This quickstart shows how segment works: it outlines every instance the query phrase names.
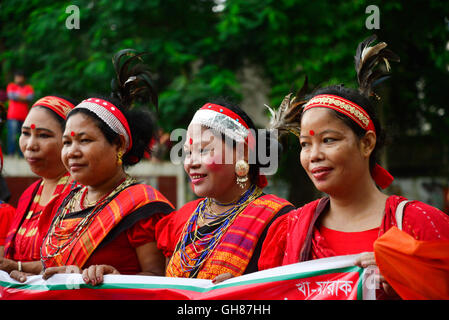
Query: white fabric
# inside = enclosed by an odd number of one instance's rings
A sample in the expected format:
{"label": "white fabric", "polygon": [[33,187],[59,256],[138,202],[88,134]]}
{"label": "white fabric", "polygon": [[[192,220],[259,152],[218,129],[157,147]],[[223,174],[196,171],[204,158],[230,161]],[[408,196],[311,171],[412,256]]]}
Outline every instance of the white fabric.
{"label": "white fabric", "polygon": [[400,230],[402,230],[403,214],[404,208],[407,203],[411,201],[409,200],[405,200],[401,202],[400,202],[396,209],[395,216],[397,227]]}
{"label": "white fabric", "polygon": [[248,135],[248,131],[245,126],[240,123],[234,119],[224,114],[211,110],[203,109],[199,109],[195,114],[190,124],[199,124],[216,130],[234,140],[238,142],[243,142]]}

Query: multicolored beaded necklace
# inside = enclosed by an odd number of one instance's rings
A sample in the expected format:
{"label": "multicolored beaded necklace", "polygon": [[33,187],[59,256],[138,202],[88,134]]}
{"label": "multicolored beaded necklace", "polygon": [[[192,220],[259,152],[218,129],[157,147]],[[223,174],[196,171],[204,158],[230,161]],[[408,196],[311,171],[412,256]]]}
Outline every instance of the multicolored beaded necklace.
{"label": "multicolored beaded necklace", "polygon": [[96,216],[97,213],[117,194],[137,181],[135,179],[127,175],[114,190],[113,190],[100,199],[90,211],[89,213],[79,220],[69,233],[67,231],[64,222],[66,215],[73,212],[77,205],[81,207],[80,199],[85,192],[86,187],[82,187],[78,189],[65,206],[61,206],[62,210],[58,210],[57,214],[53,219],[52,225],[48,231],[41,249],[41,260],[45,261],[58,255],[61,254],[70,247],[73,242],[78,241],[79,237],[86,231]]}
{"label": "multicolored beaded necklace", "polygon": [[[194,277],[199,271],[202,264],[204,263],[214,250],[227,230],[239,213],[243,211],[248,205],[262,194],[262,190],[253,184],[236,202],[234,206],[220,214],[212,215],[205,210],[210,209],[211,198],[207,198],[201,201],[185,226],[178,245],[180,255],[181,267],[183,272],[192,272],[189,277]],[[198,225],[198,220],[203,220],[206,218],[215,218],[219,226],[210,232],[202,233]],[[197,256],[196,258],[188,255],[186,248],[191,244],[192,250]],[[212,221],[209,226],[214,225]]]}

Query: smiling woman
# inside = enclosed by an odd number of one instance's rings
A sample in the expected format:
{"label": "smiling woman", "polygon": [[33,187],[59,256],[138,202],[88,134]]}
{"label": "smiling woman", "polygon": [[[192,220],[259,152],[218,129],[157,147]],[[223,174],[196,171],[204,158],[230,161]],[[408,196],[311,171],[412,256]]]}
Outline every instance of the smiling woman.
{"label": "smiling woman", "polygon": [[[105,98],[95,97],[84,100],[69,113],[62,138],[63,146],[61,154],[64,165],[76,181],[84,185],[73,190],[65,199],[61,199],[44,239],[41,251],[41,259],[46,269],[43,275],[45,279],[56,273],[79,272],[84,268],[83,277],[86,282],[94,285],[102,282],[103,273],[117,273],[163,275],[164,259],[156,245],[154,231],[156,222],[174,209],[168,200],[157,190],[148,185],[141,184],[126,174],[125,167],[135,164],[140,161],[154,135],[154,124],[148,111],[130,109],[137,92],[144,93],[144,97],[157,101],[147,79],[149,74],[145,65],[132,63],[139,61],[141,55],[131,50],[123,50],[113,57],[119,83],[112,95],[119,98]],[[125,57],[129,57],[121,65],[120,60]]]}
{"label": "smiling woman", "polygon": [[[385,49],[387,45],[382,42],[372,47],[368,46],[374,41],[376,37],[370,37],[359,45],[356,56],[356,67],[358,72],[359,90],[346,88],[342,85],[328,87],[317,90],[305,100],[305,104],[296,106],[300,111],[300,126],[289,121],[280,126],[289,128],[289,124],[296,126],[301,146],[300,160],[302,166],[318,190],[327,194],[324,198],[316,200],[278,219],[270,228],[262,249],[262,258],[259,262],[260,270],[308,260],[336,256],[362,253],[354,263],[360,266],[376,265],[374,254],[374,242],[392,227],[398,227],[417,240],[449,240],[449,219],[442,211],[418,201],[408,201],[403,197],[395,195],[388,196],[381,191],[393,182],[393,177],[377,163],[378,152],[382,144],[383,132],[369,97],[373,95],[371,90],[373,83],[385,73],[372,68],[384,61],[389,69],[388,59],[399,60],[392,52]],[[382,285],[377,298],[397,298],[396,293],[381,275],[380,280]]]}
{"label": "smiling woman", "polygon": [[66,195],[75,184],[61,161],[62,137],[64,123],[68,112],[72,109],[76,103],[70,101],[70,99],[54,96],[46,96],[35,102],[23,123],[22,130],[19,142],[21,150],[32,171],[41,178],[26,189],[19,200],[17,209],[5,242],[5,257],[2,264],[2,269],[9,272],[16,270],[34,273],[39,273],[41,269],[40,256],[40,248],[44,234],[39,231],[38,226],[41,221],[46,219],[48,213],[58,197]]}
{"label": "smiling woman", "polygon": [[178,210],[161,220],[156,227],[158,246],[164,253],[167,258],[166,276],[211,279],[216,282],[221,281],[227,278],[257,271],[257,264],[260,254],[261,244],[269,225],[294,207],[286,200],[270,194],[264,194],[262,190],[267,184],[266,177],[260,173],[260,164],[249,161],[252,153],[256,152],[258,145],[254,135],[255,127],[251,119],[238,107],[221,101],[216,103],[207,103],[196,112],[188,128],[184,147],[185,155],[184,168],[191,180],[193,190],[200,199],[188,203]]}

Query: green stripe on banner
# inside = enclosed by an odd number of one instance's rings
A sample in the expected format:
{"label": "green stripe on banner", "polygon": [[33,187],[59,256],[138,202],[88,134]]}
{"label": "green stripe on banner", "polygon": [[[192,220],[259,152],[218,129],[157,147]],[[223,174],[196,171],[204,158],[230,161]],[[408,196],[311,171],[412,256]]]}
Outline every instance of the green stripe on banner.
{"label": "green stripe on banner", "polygon": [[352,266],[350,267],[346,267],[333,269],[313,271],[284,275],[275,276],[259,279],[237,282],[239,283],[233,284],[232,283],[228,284],[224,283],[215,285],[215,287],[210,289],[211,290],[230,287],[235,286],[255,284],[270,282],[299,279],[304,278],[308,278],[316,276],[334,273],[358,272],[361,278],[364,270],[356,266]]}
{"label": "green stripe on banner", "polygon": [[[102,297],[101,290],[112,299],[128,298],[171,299],[169,298],[196,299],[318,299],[348,298],[353,299],[375,299],[375,289],[369,286],[370,273],[364,269],[354,265],[356,255],[320,259],[283,266],[236,277],[215,285],[210,280],[200,279],[172,278],[136,275],[106,275],[102,284],[95,286],[84,283],[80,274],[57,274],[45,281],[41,276],[32,276],[24,283],[20,283],[10,278],[7,273],[0,271],[0,297],[7,299],[57,299],[59,294],[62,299],[80,298],[87,297],[94,299]],[[350,296],[347,292],[348,283],[351,283]],[[339,288],[344,293],[340,297],[338,294]],[[343,290],[338,286],[342,282]],[[76,289],[89,289],[80,291]]]}
{"label": "green stripe on banner", "polygon": [[[265,278],[236,282],[238,283],[228,283],[218,284],[213,287],[206,288],[184,285],[159,284],[149,283],[105,283],[94,286],[88,284],[82,283],[79,284],[79,288],[102,289],[171,289],[192,291],[202,293],[224,288],[236,287],[246,285],[257,284],[280,281],[314,277],[315,276],[337,273],[358,272],[361,278],[363,274],[363,269],[355,266],[341,268],[306,272],[275,276]],[[0,286],[4,287],[27,290],[72,290],[65,284],[50,284],[42,285],[26,284],[0,281]],[[358,294],[361,295],[362,285],[362,281],[359,281],[358,288]]]}

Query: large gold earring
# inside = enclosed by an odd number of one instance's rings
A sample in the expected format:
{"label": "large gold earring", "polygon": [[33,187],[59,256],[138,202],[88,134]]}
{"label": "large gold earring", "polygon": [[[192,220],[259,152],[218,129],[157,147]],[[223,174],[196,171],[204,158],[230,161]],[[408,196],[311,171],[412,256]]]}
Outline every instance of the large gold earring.
{"label": "large gold earring", "polygon": [[117,163],[120,167],[121,166],[123,162],[122,161],[123,153],[120,149],[117,154]]}
{"label": "large gold earring", "polygon": [[248,180],[249,164],[244,160],[238,160],[236,163],[235,168],[235,172],[237,176],[236,181],[238,186],[243,189],[245,186],[245,184]]}

